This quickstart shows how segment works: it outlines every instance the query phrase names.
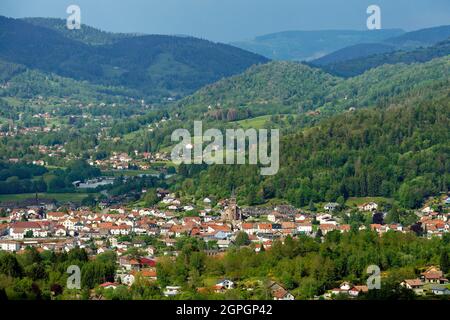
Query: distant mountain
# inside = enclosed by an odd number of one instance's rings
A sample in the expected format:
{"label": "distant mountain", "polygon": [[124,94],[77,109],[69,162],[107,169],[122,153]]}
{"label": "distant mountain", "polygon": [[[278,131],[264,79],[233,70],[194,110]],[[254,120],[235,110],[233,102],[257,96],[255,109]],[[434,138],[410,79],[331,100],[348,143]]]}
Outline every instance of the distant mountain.
{"label": "distant mountain", "polygon": [[276,33],[257,37],[254,39],[246,41],[234,42],[231,44],[238,47],[267,57],[274,60],[282,60],[305,61],[313,60],[319,58],[337,50],[350,46],[362,43],[373,43],[380,42],[386,39],[404,34],[404,31],[400,29],[382,29],[384,30],[364,31],[340,30],[306,31],[289,31]]}
{"label": "distant mountain", "polygon": [[[391,64],[404,63],[408,64],[429,61],[435,58],[446,56],[450,54],[450,37],[449,40],[444,41],[430,47],[420,48],[410,51],[403,51],[403,50],[378,54],[347,60],[339,61],[338,58],[339,52],[335,53],[332,57],[328,56],[322,59],[312,62],[312,65],[317,65],[325,71],[334,75],[345,77],[350,77],[362,74],[368,70],[384,64]],[[327,61],[331,61],[333,60],[337,61],[333,63],[327,63]],[[346,51],[345,49],[340,51]]]}
{"label": "distant mountain", "polygon": [[[338,64],[345,61],[349,61],[355,59],[360,59],[379,54],[383,54],[395,51],[409,51],[417,49],[421,47],[426,47],[434,45],[440,42],[444,41],[450,37],[450,26],[440,26],[438,27],[428,28],[410,32],[391,38],[385,39],[384,41],[375,43],[364,43],[351,46],[338,50],[318,59],[311,61],[312,65],[320,66]],[[352,73],[353,75],[362,73],[361,71],[355,69]],[[347,74],[341,73],[337,73],[344,76]],[[327,69],[332,69],[335,67],[331,66]],[[363,69],[364,71],[368,69]]]}
{"label": "distant mountain", "polygon": [[403,49],[414,48],[433,45],[437,43],[445,40],[450,37],[450,25],[445,26],[441,26],[422,29],[406,33],[393,38],[387,39],[384,42],[388,44],[395,45],[399,49]]}
{"label": "distant mountain", "polygon": [[380,54],[395,51],[396,49],[395,45],[391,45],[380,43],[365,43],[351,46],[338,50],[323,57],[312,61],[311,64],[319,66],[326,65],[354,59],[359,58],[365,57],[376,54]]}
{"label": "distant mountain", "polygon": [[79,35],[60,30],[55,25],[55,21],[35,20],[31,23],[22,20],[0,17],[0,59],[42,71],[77,80],[85,80],[94,84],[125,87],[138,91],[141,96],[160,101],[164,97],[181,97],[191,93],[205,85],[242,72],[252,65],[267,62],[267,58],[227,45],[194,38],[156,35],[140,36],[116,36],[83,26],[85,34]]}
{"label": "distant mountain", "polygon": [[114,43],[123,39],[133,37],[138,35],[136,34],[113,33],[102,31],[92,27],[86,25],[82,25],[80,29],[69,30],[66,26],[66,20],[55,18],[25,18],[21,20],[34,25],[51,29],[58,32],[67,38],[83,42],[83,43],[91,45],[105,45]]}

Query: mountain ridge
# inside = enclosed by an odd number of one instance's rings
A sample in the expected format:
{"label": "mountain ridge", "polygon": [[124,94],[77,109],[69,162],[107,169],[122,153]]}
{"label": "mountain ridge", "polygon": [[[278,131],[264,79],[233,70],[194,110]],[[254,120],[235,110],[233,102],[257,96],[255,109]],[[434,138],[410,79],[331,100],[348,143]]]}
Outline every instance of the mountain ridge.
{"label": "mountain ridge", "polygon": [[66,37],[59,31],[28,23],[24,20],[0,17],[0,59],[24,65],[29,68],[52,73],[77,80],[86,80],[95,84],[114,86],[124,86],[139,91],[142,96],[157,101],[167,97],[178,98],[191,93],[205,85],[243,71],[254,64],[268,62],[266,58],[231,46],[200,39],[159,35],[152,35],[125,37],[104,45],[91,45]]}
{"label": "mountain ridge", "polygon": [[376,42],[405,33],[400,29],[387,29],[374,31],[364,30],[323,30],[301,31],[284,31],[255,37],[253,40],[231,42],[231,44],[239,47],[262,55],[274,60],[308,61],[316,59],[330,53],[348,46],[366,42]]}

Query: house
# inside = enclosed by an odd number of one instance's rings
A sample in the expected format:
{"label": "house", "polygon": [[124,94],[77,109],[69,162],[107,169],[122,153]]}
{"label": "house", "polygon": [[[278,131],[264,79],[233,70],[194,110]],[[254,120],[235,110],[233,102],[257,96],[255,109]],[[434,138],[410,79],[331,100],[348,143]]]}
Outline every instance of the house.
{"label": "house", "polygon": [[370,203],[365,203],[361,205],[358,206],[358,209],[361,211],[373,211],[377,210],[378,206],[375,202],[368,202]]}
{"label": "house", "polygon": [[310,222],[299,222],[301,223],[297,223],[297,231],[300,233],[311,233],[313,230],[312,223]]}
{"label": "house", "polygon": [[421,273],[421,278],[423,282],[427,283],[440,284],[444,284],[448,283],[448,279],[447,279],[443,276],[443,272],[437,267],[433,266],[429,268],[425,271],[426,272]]}
{"label": "house", "polygon": [[76,220],[69,218],[65,219],[62,223],[62,224],[65,228],[69,230],[73,230],[76,222]]}
{"label": "house", "polygon": [[294,300],[295,298],[292,294],[279,284],[276,282],[273,281],[269,282],[268,288],[270,291],[274,300]]}
{"label": "house", "polygon": [[33,237],[46,237],[48,232],[44,230],[38,222],[22,221],[21,222],[17,222],[13,223],[10,227],[10,236],[14,239],[24,239],[28,233],[31,233]]}
{"label": "house", "polygon": [[235,284],[234,283],[234,282],[228,279],[220,279],[216,284],[216,286],[219,286],[225,288],[227,290],[233,289]]}
{"label": "house", "polygon": [[67,218],[68,215],[66,213],[62,212],[47,212],[46,216],[48,220],[55,221],[63,220],[63,219]]}
{"label": "house", "polygon": [[351,283],[346,281],[345,281],[341,283],[339,287],[340,287],[341,290],[345,290],[347,291],[351,289],[353,287]]}
{"label": "house", "polygon": [[436,295],[450,295],[450,289],[444,286],[440,285],[435,285],[431,287],[431,292]]}
{"label": "house", "polygon": [[358,286],[353,286],[348,292],[349,295],[353,297],[356,297],[360,295],[358,294],[363,294],[368,292],[369,291],[368,286],[364,285],[356,285]]}
{"label": "house", "polygon": [[67,235],[66,230],[63,226],[58,226],[54,231],[54,235],[57,237],[65,237]]}
{"label": "house", "polygon": [[100,284],[101,289],[102,288],[107,289],[116,289],[119,285],[118,283],[106,282],[102,284]]}
{"label": "house", "polygon": [[112,235],[128,235],[131,231],[132,227],[126,224],[121,224],[123,225],[116,225],[111,227],[109,231]]}
{"label": "house", "polygon": [[157,280],[157,273],[156,269],[152,268],[147,268],[149,269],[145,269],[141,270],[141,275],[145,278],[151,280]]}
{"label": "house", "polygon": [[257,226],[257,232],[262,233],[268,233],[272,232],[272,224],[268,223],[258,223]]}
{"label": "house", "polygon": [[249,235],[255,234],[257,231],[256,227],[255,229],[255,224],[251,223],[242,223],[241,230]]}
{"label": "house", "polygon": [[227,239],[221,239],[217,240],[217,245],[219,248],[223,248],[225,249],[229,247],[231,243],[231,241]]}
{"label": "house", "polygon": [[267,216],[267,220],[274,223],[284,218],[285,216],[282,214],[276,211],[274,211]]}
{"label": "house", "polygon": [[1,240],[0,243],[0,250],[5,251],[16,252],[20,250],[20,245],[18,242],[9,240]]}
{"label": "house", "polygon": [[133,276],[132,278],[133,284],[137,275],[140,275],[145,278],[149,280],[157,280],[157,274],[156,269],[152,268],[148,268],[138,271],[131,271],[130,278],[131,280],[131,276]]}
{"label": "house", "polygon": [[321,231],[323,235],[325,235],[329,232],[335,230],[339,229],[338,228],[335,224],[327,223],[323,224],[320,224],[319,228]]}
{"label": "house", "polygon": [[325,210],[329,211],[333,211],[337,210],[340,206],[339,204],[334,202],[329,202],[331,203],[327,203],[324,207]]}
{"label": "house", "polygon": [[423,288],[424,284],[421,279],[417,279],[419,278],[415,279],[405,279],[400,285],[408,289],[413,290],[415,294],[419,295],[423,295],[424,291]]}
{"label": "house", "polygon": [[181,287],[179,286],[166,286],[166,288],[164,292],[163,291],[164,296],[168,297],[173,296],[174,296],[180,293]]}
{"label": "house", "polygon": [[120,277],[122,283],[128,286],[130,286],[134,283],[135,279],[135,275],[130,273],[131,274],[126,274],[121,276],[123,277]]}
{"label": "house", "polygon": [[[335,288],[331,289],[331,294],[334,295],[339,295],[341,294],[348,295],[350,290],[355,287],[349,282],[345,281],[343,282],[342,282],[338,288]],[[356,289],[352,292],[355,293]],[[359,292],[358,293],[359,295]]]}
{"label": "house", "polygon": [[119,264],[126,270],[139,270],[140,268],[140,264],[138,260],[137,259],[133,259],[126,256],[124,257],[120,257],[119,260]]}
{"label": "house", "polygon": [[293,300],[295,299],[293,295],[290,292],[283,288],[280,288],[280,289],[272,291],[272,295],[274,300]]}

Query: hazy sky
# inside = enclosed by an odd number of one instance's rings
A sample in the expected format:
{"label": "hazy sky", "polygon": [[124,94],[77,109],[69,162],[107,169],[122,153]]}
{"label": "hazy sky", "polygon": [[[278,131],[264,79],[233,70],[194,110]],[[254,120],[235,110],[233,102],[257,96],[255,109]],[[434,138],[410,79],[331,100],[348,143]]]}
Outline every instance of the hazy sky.
{"label": "hazy sky", "polygon": [[365,29],[367,16],[366,9],[371,3],[381,6],[382,28],[401,28],[410,30],[439,25],[450,24],[450,0],[0,0],[0,14],[12,17],[67,17],[66,9],[71,3],[81,6],[82,22],[108,31],[133,32],[159,34],[186,34],[217,41],[227,42],[252,38],[258,35],[288,30],[347,29]]}

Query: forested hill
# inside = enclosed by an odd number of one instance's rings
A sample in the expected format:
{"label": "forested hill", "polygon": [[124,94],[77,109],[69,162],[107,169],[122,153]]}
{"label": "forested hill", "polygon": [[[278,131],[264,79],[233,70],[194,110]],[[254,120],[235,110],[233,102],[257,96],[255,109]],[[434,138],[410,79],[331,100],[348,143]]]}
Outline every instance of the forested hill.
{"label": "forested hill", "polygon": [[358,108],[389,104],[398,101],[414,92],[426,91],[430,86],[437,87],[449,87],[450,55],[424,63],[385,65],[371,70],[357,77],[346,79],[332,76],[319,69],[310,67],[296,62],[273,62],[263,65],[255,66],[240,75],[224,79],[212,85],[207,86],[177,103],[178,110],[188,118],[197,117],[202,114],[235,108],[247,110],[255,115],[286,113],[304,115],[310,111],[316,111],[316,116],[331,115],[336,114],[351,108]]}
{"label": "forested hill", "polygon": [[91,27],[87,25],[82,25],[80,29],[69,30],[66,25],[66,20],[54,18],[25,18],[21,20],[34,25],[51,29],[60,33],[65,37],[82,42],[86,44],[93,45],[102,45],[111,44],[123,39],[132,37],[137,36],[137,34],[133,34],[115,33],[107,32]]}
{"label": "forested hill", "polygon": [[449,87],[436,90],[417,91],[408,98],[387,108],[363,109],[342,114],[323,121],[317,126],[282,138],[280,149],[280,171],[276,175],[263,178],[256,166],[240,165],[212,165],[204,171],[190,176],[188,168],[180,170],[188,177],[181,187],[186,193],[204,196],[214,195],[220,198],[228,196],[230,191],[235,189],[242,204],[259,204],[273,198],[284,199],[297,206],[306,206],[312,201],[334,201],[348,197],[381,196],[396,198],[402,206],[413,208],[420,205],[424,197],[449,189],[450,183],[449,143],[450,139],[450,92]]}
{"label": "forested hill", "polygon": [[[308,62],[312,65],[321,67],[326,71],[336,75],[347,77],[360,74],[371,68],[385,64],[399,63],[424,62],[448,54],[448,47],[445,46],[445,42],[450,38],[450,26],[438,26],[409,32],[377,42],[373,42],[361,43],[343,48],[319,58]],[[427,48],[432,46],[436,46],[433,48]]]}
{"label": "forested hill", "polygon": [[450,37],[450,25],[445,25],[443,26],[433,27],[421,29],[405,33],[385,40],[384,42],[390,44],[394,45],[399,49],[403,48],[404,49],[421,47],[430,46],[442,41]]}
{"label": "forested hill", "polygon": [[[381,52],[367,56],[365,53],[361,53],[362,57],[356,57],[353,59],[348,59],[352,54],[357,55],[354,51],[366,51],[368,45],[361,45],[359,50],[354,47],[337,52],[332,57],[328,56],[313,62],[312,65],[316,65],[325,71],[336,76],[349,77],[355,76],[361,74],[370,69],[386,64],[406,63],[408,64],[428,61],[438,57],[446,56],[450,54],[450,38],[430,47],[424,47],[408,51],[401,50],[392,52],[389,48],[379,44],[371,45],[370,52],[376,53],[379,49]],[[339,59],[340,56],[345,57],[343,61]]]}
{"label": "forested hill", "polygon": [[40,26],[22,20],[0,17],[0,58],[10,62],[24,65],[29,68],[52,73],[77,80],[86,80],[92,83],[111,86],[122,86],[139,91],[140,95],[156,100],[169,97],[179,97],[191,93],[205,85],[242,72],[252,65],[267,62],[266,58],[231,46],[194,38],[154,35],[127,37],[101,45],[86,44],[98,39],[104,42],[110,35],[101,38],[98,32],[88,28],[86,36],[80,37],[85,41],[73,40],[77,36],[67,37],[67,32],[57,31],[53,28],[42,27],[45,23],[40,22]]}
{"label": "forested hill", "polygon": [[268,107],[275,106],[287,106],[292,109],[299,107],[307,110],[324,103],[323,98],[342,80],[318,69],[309,67],[303,64],[295,62],[273,62],[263,65],[253,66],[242,74],[225,79],[201,89],[194,94],[177,103],[182,108],[191,108],[198,106],[202,111],[206,111],[210,105],[214,107],[220,106],[224,108],[231,107],[263,105]]}
{"label": "forested hill", "polygon": [[79,81],[69,78],[63,77],[50,73],[46,73],[36,70],[30,69],[22,65],[11,63],[0,59],[0,97],[13,97],[17,99],[31,99],[39,97],[46,98],[51,97],[65,99],[77,99],[83,102],[89,103],[101,101],[105,103],[109,102],[130,101],[130,98],[139,94],[136,90],[128,89],[124,87],[115,87],[91,84],[85,81]]}

